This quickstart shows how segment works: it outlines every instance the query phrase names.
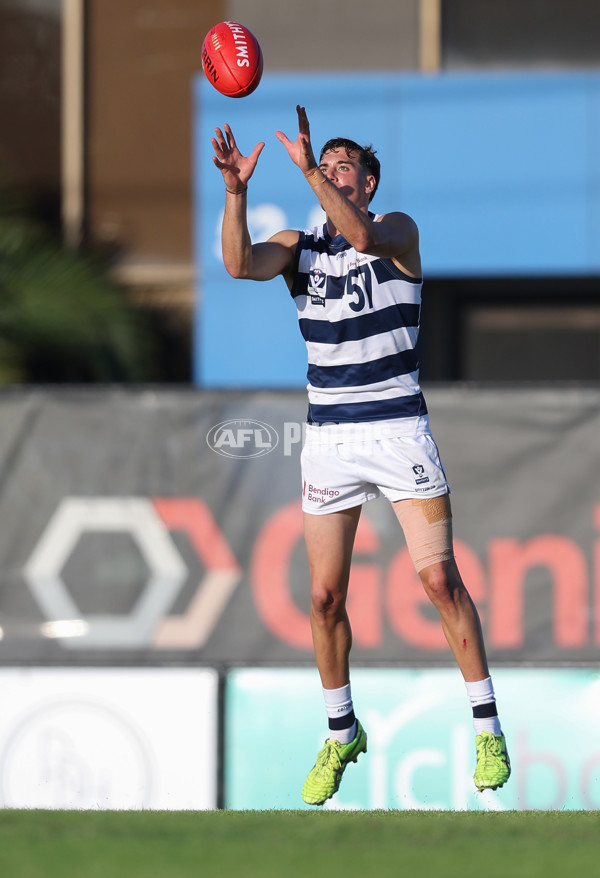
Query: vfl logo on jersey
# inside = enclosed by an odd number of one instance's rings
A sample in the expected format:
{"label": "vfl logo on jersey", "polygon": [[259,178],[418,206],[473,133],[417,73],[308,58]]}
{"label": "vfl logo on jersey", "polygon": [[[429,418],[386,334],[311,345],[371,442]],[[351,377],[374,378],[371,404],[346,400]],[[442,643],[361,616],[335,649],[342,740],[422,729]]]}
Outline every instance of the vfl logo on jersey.
{"label": "vfl logo on jersey", "polygon": [[417,485],[423,484],[429,482],[429,477],[425,475],[424,465],[417,464],[412,466],[412,469],[415,476],[415,480]]}
{"label": "vfl logo on jersey", "polygon": [[311,303],[324,306],[326,299],[326,286],[327,276],[325,272],[320,269],[316,268],[310,270],[307,291],[311,298]]}

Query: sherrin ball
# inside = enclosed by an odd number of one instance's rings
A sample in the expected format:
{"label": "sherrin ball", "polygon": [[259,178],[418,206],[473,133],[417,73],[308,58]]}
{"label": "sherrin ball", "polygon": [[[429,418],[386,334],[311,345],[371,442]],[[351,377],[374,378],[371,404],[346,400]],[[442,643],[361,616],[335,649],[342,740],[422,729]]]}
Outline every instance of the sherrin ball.
{"label": "sherrin ball", "polygon": [[263,70],[263,58],[261,48],[256,38],[244,25],[230,21],[217,23],[208,33],[204,40],[201,54],[203,70],[210,83],[223,95],[234,98],[244,97],[252,93],[257,87],[261,79]]}

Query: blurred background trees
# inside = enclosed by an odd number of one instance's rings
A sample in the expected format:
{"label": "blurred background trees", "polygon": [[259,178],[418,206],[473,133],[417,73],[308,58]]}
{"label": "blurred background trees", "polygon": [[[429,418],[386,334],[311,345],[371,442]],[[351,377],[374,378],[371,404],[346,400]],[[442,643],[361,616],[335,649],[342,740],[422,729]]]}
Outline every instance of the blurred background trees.
{"label": "blurred background trees", "polygon": [[63,382],[137,382],[159,380],[161,371],[157,361],[156,341],[147,315],[130,301],[116,282],[111,279],[106,261],[82,251],[67,248],[42,221],[28,213],[23,199],[13,187],[0,185],[0,384]]}

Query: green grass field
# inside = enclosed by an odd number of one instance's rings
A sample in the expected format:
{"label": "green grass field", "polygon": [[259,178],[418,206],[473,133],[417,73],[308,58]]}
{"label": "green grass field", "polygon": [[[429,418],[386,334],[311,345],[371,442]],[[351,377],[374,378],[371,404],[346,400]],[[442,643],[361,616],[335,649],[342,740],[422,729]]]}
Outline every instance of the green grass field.
{"label": "green grass field", "polygon": [[141,812],[0,810],[0,875],[4,878],[178,878],[185,876],[259,878],[323,878],[341,874],[345,878],[403,876],[458,878],[522,878],[546,878],[597,874],[600,843],[598,812],[431,812],[397,811],[376,812],[292,811]]}

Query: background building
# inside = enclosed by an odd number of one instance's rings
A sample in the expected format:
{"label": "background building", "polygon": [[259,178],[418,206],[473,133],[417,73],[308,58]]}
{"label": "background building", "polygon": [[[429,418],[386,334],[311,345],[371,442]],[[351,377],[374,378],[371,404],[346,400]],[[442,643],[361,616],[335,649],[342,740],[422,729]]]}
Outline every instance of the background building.
{"label": "background building", "polygon": [[[342,19],[333,7],[309,0],[300,7],[263,0],[3,0],[0,4],[0,105],[5,121],[0,142],[1,172],[26,188],[37,211],[61,226],[65,240],[74,246],[82,241],[111,255],[117,277],[128,285],[132,297],[157,313],[171,352],[168,380],[185,381],[192,379],[192,331],[195,294],[193,236],[193,80],[200,70],[200,49],[204,34],[218,19],[242,20],[257,34],[263,47],[266,73],[364,71],[422,73],[435,79],[454,72],[476,79],[491,73],[548,73],[568,75],[600,68],[600,12],[593,0],[534,0],[528,3],[461,0],[376,0],[369,4],[349,0]],[[600,310],[597,272],[584,269],[562,275],[554,269],[525,276],[434,276],[426,286],[422,355],[424,380],[587,380],[600,378]],[[589,191],[598,190],[598,180],[589,179]],[[598,119],[589,118],[591,131]]]}

